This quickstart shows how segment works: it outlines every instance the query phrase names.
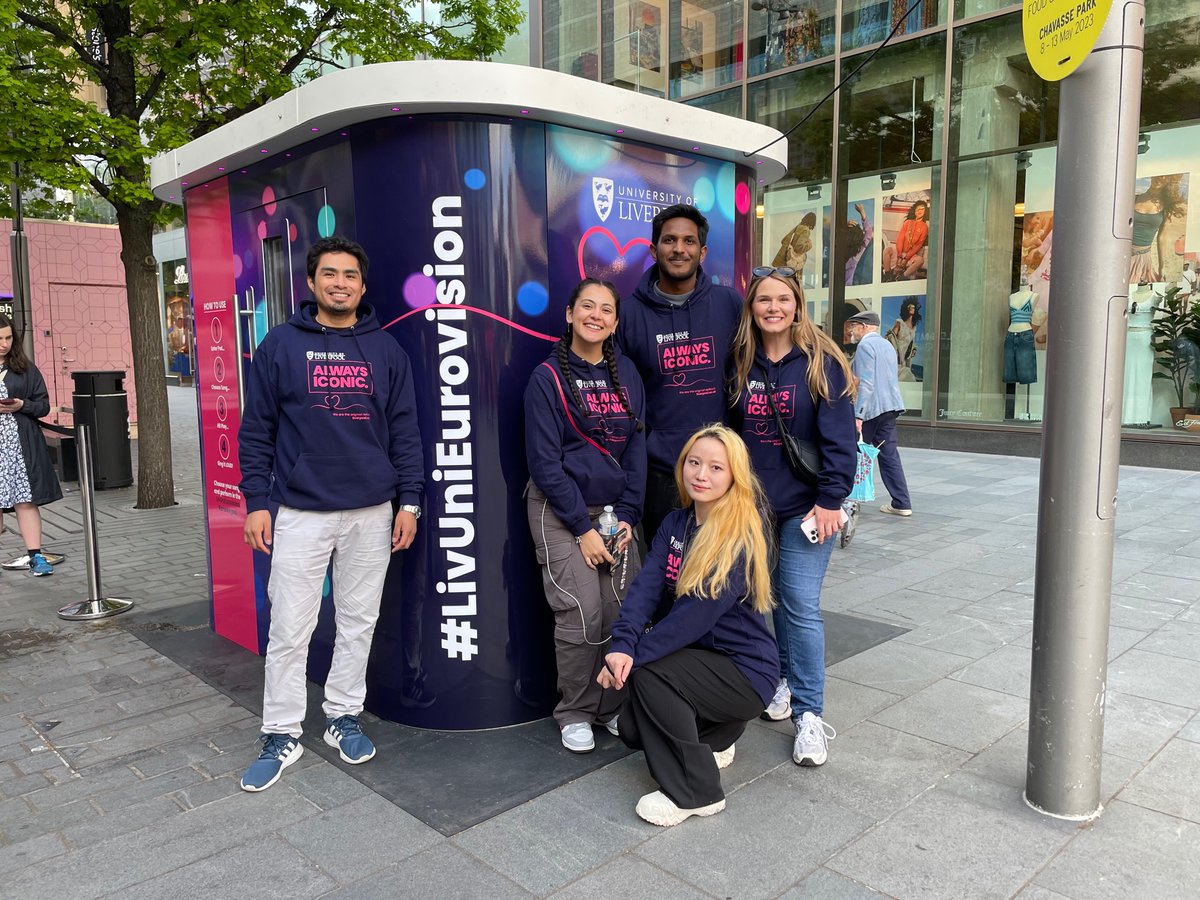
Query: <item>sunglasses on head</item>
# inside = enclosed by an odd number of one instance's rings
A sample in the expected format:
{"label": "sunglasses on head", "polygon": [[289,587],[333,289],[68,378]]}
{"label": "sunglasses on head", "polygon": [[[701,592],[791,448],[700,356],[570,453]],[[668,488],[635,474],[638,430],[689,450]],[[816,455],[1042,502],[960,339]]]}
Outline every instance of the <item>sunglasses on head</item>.
{"label": "sunglasses on head", "polygon": [[796,270],[788,266],[760,266],[751,270],[754,277],[767,277],[776,274],[786,277],[792,277],[796,275]]}

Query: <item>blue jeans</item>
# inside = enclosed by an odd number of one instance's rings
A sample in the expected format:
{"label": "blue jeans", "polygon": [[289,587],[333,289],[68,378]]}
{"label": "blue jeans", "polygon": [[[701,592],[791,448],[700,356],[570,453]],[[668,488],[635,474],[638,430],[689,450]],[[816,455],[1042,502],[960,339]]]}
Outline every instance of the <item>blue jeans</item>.
{"label": "blue jeans", "polygon": [[779,526],[779,561],[772,576],[778,603],[772,614],[779,650],[781,671],[785,674],[791,691],[793,720],[798,721],[804,711],[822,715],[825,672],[825,638],[820,606],[820,591],[836,538],[828,538],[821,544],[810,543],[801,531],[802,516],[785,519]]}

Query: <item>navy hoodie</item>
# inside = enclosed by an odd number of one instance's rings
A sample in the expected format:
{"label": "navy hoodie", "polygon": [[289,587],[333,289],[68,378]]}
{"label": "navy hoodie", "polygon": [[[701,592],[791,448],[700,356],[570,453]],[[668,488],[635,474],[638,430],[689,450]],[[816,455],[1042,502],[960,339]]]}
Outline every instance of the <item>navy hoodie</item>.
{"label": "navy hoodie", "polygon": [[[826,363],[826,374],[833,400],[814,403],[808,388],[808,358],[796,347],[777,363],[771,362],[759,347],[749,374],[749,380],[730,415],[731,423],[741,434],[747,445],[754,469],[763,484],[766,495],[779,521],[809,512],[815,504],[829,510],[837,510],[852,489],[856,467],[857,435],[851,398],[841,395],[847,383],[842,369],[832,361]],[[774,402],[785,424],[794,436],[815,442],[822,452],[822,467],[815,487],[797,477],[790,469],[766,395],[764,380],[775,385]]]}
{"label": "navy hoodie", "polygon": [[[740,564],[731,570],[725,590],[716,598],[700,599],[693,595],[675,596],[675,587],[688,544],[698,528],[691,509],[673,510],[662,523],[641,570],[630,587],[612,631],[611,651],[632,656],[635,669],[687,647],[696,647],[728,655],[767,706],[773,696],[779,679],[778,649],[762,614],[755,612],[747,597],[746,569]],[[665,617],[647,630],[662,598],[674,601]]]}
{"label": "navy hoodie", "polygon": [[[533,482],[545,494],[555,514],[574,535],[581,536],[593,527],[588,514],[588,506],[612,505],[619,520],[635,526],[640,523],[646,476],[645,431],[639,432],[614,392],[606,363],[593,365],[568,350],[569,369],[587,410],[580,409],[569,384],[563,381],[556,352],[547,361],[553,372],[543,364],[534,369],[524,397],[527,465]],[[642,383],[629,359],[617,354],[618,375],[630,409],[639,421],[645,417]],[[567,420],[563,403],[564,397],[575,423],[585,434],[611,454],[608,458],[590,443]]]}
{"label": "navy hoodie", "polygon": [[714,284],[702,270],[698,270],[696,285],[686,304],[675,306],[655,292],[659,268],[655,265],[646,271],[632,296],[623,303],[615,343],[634,363],[645,385],[648,423],[647,451],[650,466],[660,471],[672,471],[686,439],[703,425],[721,421],[726,413],[724,379],[726,362],[739,319],[743,298],[730,287]]}
{"label": "navy hoodie", "polygon": [[316,321],[317,303],[310,299],[284,324],[272,329],[255,352],[239,434],[242,491],[249,512],[268,508],[268,500],[303,510],[332,511],[364,508],[397,498],[401,504],[419,504],[424,482],[423,458],[409,358],[392,336],[381,330],[372,308],[365,302],[359,305],[357,324],[347,329],[326,328]]}

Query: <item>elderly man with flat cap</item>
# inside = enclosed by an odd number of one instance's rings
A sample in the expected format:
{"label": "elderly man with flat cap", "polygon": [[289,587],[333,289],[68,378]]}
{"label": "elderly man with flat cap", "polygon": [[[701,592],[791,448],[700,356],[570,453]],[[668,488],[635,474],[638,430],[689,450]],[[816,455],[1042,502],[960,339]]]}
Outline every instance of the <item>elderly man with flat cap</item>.
{"label": "elderly man with flat cap", "polygon": [[891,344],[879,334],[880,318],[877,312],[866,310],[847,319],[852,341],[857,345],[851,368],[858,381],[858,390],[855,408],[856,421],[863,441],[880,448],[878,461],[881,477],[892,501],[880,507],[883,513],[903,517],[912,516],[912,506],[896,440],[896,418],[906,408],[899,391],[897,354]]}

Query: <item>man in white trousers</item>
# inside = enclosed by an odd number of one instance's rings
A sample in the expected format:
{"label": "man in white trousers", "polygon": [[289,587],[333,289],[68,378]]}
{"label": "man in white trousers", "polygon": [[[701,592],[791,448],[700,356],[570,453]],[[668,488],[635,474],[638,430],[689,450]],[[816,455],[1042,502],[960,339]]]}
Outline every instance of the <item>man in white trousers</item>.
{"label": "man in white trousers", "polygon": [[[376,750],[358,723],[366,692],[366,668],[390,554],[408,548],[415,537],[423,483],[423,462],[409,358],[393,337],[382,330],[371,307],[363,301],[369,260],[360,245],[333,236],[314,243],[307,255],[308,284],[313,295],[287,323],[274,327],[255,351],[239,435],[242,491],[246,502],[245,540],[252,548],[273,556],[268,591],[271,608],[263,703],[262,752],[241,777],[241,788],[253,792],[265,790],[302,754],[301,736],[306,704],[306,667],[309,643],[317,622],[325,576],[332,558],[336,640],[325,688],[325,743],[339,748],[341,760],[355,765],[372,759]],[[278,504],[274,522],[268,504]]]}

